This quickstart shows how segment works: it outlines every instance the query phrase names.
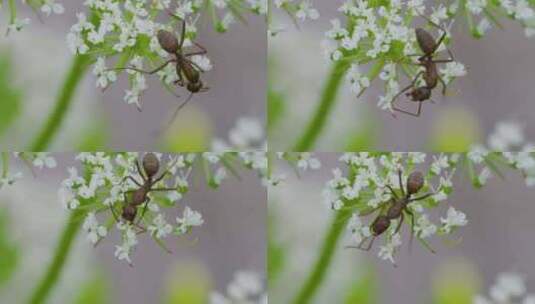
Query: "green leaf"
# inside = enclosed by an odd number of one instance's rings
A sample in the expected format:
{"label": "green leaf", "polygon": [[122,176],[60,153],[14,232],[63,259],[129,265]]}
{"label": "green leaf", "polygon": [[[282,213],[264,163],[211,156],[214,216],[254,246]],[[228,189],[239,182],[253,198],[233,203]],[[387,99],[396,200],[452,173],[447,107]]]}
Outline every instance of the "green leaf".
{"label": "green leaf", "polygon": [[73,303],[76,304],[101,304],[110,303],[110,293],[109,282],[106,277],[102,273],[97,273],[90,279],[82,284],[75,299]]}
{"label": "green leaf", "polygon": [[4,53],[0,53],[0,137],[4,134],[7,129],[21,112],[22,93],[20,89],[15,87],[12,82],[13,76],[11,68],[10,57]]}
{"label": "green leaf", "polygon": [[0,288],[6,283],[10,280],[16,269],[18,265],[19,259],[19,249],[10,239],[9,234],[10,236],[8,225],[8,217],[7,210],[4,208],[0,210]]}

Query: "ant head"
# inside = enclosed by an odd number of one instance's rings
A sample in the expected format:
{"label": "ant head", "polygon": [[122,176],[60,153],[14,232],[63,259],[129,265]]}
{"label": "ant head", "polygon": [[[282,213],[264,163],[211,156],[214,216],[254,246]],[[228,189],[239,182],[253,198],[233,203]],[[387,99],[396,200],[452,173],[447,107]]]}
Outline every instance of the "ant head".
{"label": "ant head", "polygon": [[191,82],[187,84],[187,90],[191,92],[192,93],[198,93],[203,87],[203,83],[200,81],[196,81],[198,82]]}
{"label": "ant head", "polygon": [[423,53],[428,56],[432,54],[434,52],[436,44],[435,40],[433,37],[429,32],[422,28],[417,28],[415,31],[418,44]]}
{"label": "ant head", "polygon": [[406,94],[407,96],[411,98],[412,101],[416,101],[419,102],[427,100],[431,97],[431,89],[430,89],[426,87],[419,87],[412,90],[412,91]]}
{"label": "ant head", "polygon": [[159,30],[157,33],[157,38],[160,45],[165,51],[171,54],[174,54],[178,52],[179,48],[179,44],[178,40],[174,35],[174,34],[168,31],[164,30]]}
{"label": "ant head", "polygon": [[159,162],[158,158],[153,154],[155,153],[148,153],[146,154],[145,154],[142,161],[143,167],[144,170],[148,177],[153,177],[158,172],[159,168]]}
{"label": "ant head", "polygon": [[135,206],[131,205],[128,205],[124,207],[122,213],[122,217],[125,221],[129,222],[133,222],[136,216],[137,212],[137,210]]}
{"label": "ant head", "polygon": [[380,235],[386,231],[389,228],[390,224],[390,220],[384,215],[379,215],[375,220],[372,225],[372,231],[375,236]]}
{"label": "ant head", "polygon": [[424,184],[424,178],[423,174],[419,171],[415,171],[411,173],[407,179],[407,193],[410,195],[414,194],[421,190]]}

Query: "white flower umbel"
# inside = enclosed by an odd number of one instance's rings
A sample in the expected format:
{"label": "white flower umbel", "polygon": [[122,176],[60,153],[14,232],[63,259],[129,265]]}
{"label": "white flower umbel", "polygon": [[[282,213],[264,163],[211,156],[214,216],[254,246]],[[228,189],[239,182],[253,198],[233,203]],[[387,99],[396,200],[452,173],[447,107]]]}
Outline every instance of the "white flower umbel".
{"label": "white flower umbel", "polygon": [[[340,160],[345,168],[341,169],[337,168],[333,170],[334,177],[326,183],[323,192],[325,203],[329,208],[339,212],[351,211],[352,215],[347,225],[347,229],[350,235],[350,242],[349,247],[370,248],[377,238],[382,238],[385,243],[378,248],[378,258],[394,263],[397,250],[402,244],[402,225],[406,225],[408,230],[413,229],[414,236],[427,246],[427,240],[436,235],[442,235],[452,233],[452,229],[439,230],[438,225],[430,220],[429,212],[447,203],[447,199],[453,188],[451,179],[456,170],[459,154],[442,154],[429,156],[424,153],[364,153],[346,153],[341,156]],[[384,216],[392,205],[394,200],[399,200],[407,190],[407,179],[410,174],[420,170],[424,179],[421,188],[410,198],[424,198],[410,202],[403,212],[403,216],[390,219],[385,231],[381,233],[374,233],[374,222],[380,216]],[[448,228],[461,224],[460,220],[455,221],[452,217],[448,222]],[[403,193],[400,188],[399,176],[400,172],[403,185]],[[414,216],[414,227],[411,226],[412,221]],[[391,190],[395,191],[395,198]]]}
{"label": "white flower umbel", "polygon": [[[33,11],[38,12],[38,11],[42,12],[44,16],[48,17],[53,14],[59,15],[64,13],[65,9],[61,3],[55,0],[32,0],[28,1],[7,1],[8,17],[9,15],[7,33],[20,31],[26,26],[30,24],[31,22],[30,18],[20,18],[18,15],[17,3],[20,3],[26,6],[30,6]],[[0,2],[0,8],[2,10],[4,1]]]}
{"label": "white flower umbel", "polygon": [[527,304],[531,304],[535,303],[535,294],[529,293],[527,291],[525,283],[525,277],[518,273],[512,272],[500,273],[497,277],[495,283],[490,287],[488,296],[480,295],[476,295],[473,300],[472,304],[508,304],[512,303]]}
{"label": "white flower umbel", "polygon": [[[146,71],[153,70],[172,58],[160,45],[157,36],[158,30],[165,30],[174,34],[176,39],[181,39],[182,21],[186,23],[184,46],[188,53],[198,47],[193,43],[197,34],[197,23],[203,13],[210,16],[216,30],[220,32],[227,31],[236,20],[244,20],[243,13],[266,14],[265,10],[260,3],[243,0],[224,1],[218,0],[180,0],[176,1],[162,0],[153,1],[137,0],[89,0],[84,2],[87,12],[77,12],[77,21],[71,28],[67,36],[67,45],[73,54],[89,54],[94,61],[93,73],[97,76],[97,87],[104,88],[113,83],[124,69],[113,72],[107,68],[110,61],[117,63],[109,69],[134,67]],[[128,70],[130,88],[125,91],[124,101],[128,104],[133,104],[140,107],[141,95],[148,89],[145,77],[140,71]],[[177,77],[175,68],[170,64],[168,68],[158,73],[163,85],[170,89]],[[208,71],[213,67],[210,59],[204,55],[197,55],[190,58],[200,73]],[[47,3],[46,10],[52,12],[60,11],[54,0],[41,0]]]}
{"label": "white flower umbel", "polygon": [[37,168],[41,169],[46,168],[52,168],[56,167],[56,161],[54,157],[50,156],[50,154],[46,152],[0,152],[0,163],[1,167],[0,176],[0,189],[5,185],[11,185],[23,177],[23,172],[10,173],[10,163],[12,157],[21,161],[29,167],[33,173],[33,168]]}
{"label": "white flower umbel", "polygon": [[[60,201],[67,210],[81,212],[85,216],[84,229],[90,242],[96,245],[101,239],[106,237],[115,225],[121,235],[123,243],[116,245],[115,257],[132,265],[132,255],[137,244],[137,235],[147,233],[163,248],[167,250],[163,240],[173,236],[179,237],[205,224],[201,213],[184,204],[184,198],[189,191],[194,164],[199,164],[205,174],[207,184],[215,189],[227,178],[227,171],[237,174],[237,163],[243,168],[258,172],[259,180],[263,180],[267,174],[267,157],[265,152],[234,152],[218,153],[208,152],[200,154],[191,153],[181,154],[139,153],[134,152],[122,153],[98,153],[79,153],[75,159],[79,162],[80,170],[75,167],[68,168],[68,177],[62,181],[58,194]],[[158,170],[152,179],[158,181],[150,187],[157,190],[146,192],[146,200],[133,204],[136,192],[147,179],[147,172],[143,161],[145,157],[158,161]],[[172,221],[166,218],[166,210],[171,208],[183,208],[183,214]],[[101,226],[98,220],[107,224]],[[39,155],[41,159],[47,155]]]}
{"label": "white flower umbel", "polygon": [[[311,0],[252,0],[253,1],[263,1],[266,3],[269,1],[269,7],[279,12],[282,12],[290,17],[296,25],[298,22],[302,23],[307,20],[317,20],[320,16],[319,12],[313,5]],[[270,17],[268,27],[268,35],[275,36],[279,33],[285,30],[284,26],[274,23]]]}
{"label": "white flower umbel", "polygon": [[[436,51],[436,55],[442,58],[448,58],[449,54],[445,52],[447,46],[453,42],[449,30],[459,19],[467,18],[467,22],[459,21],[470,26],[470,32],[477,37],[484,35],[491,27],[499,22],[496,16],[508,16],[519,21],[526,29],[526,34],[534,32],[535,21],[534,4],[525,0],[507,1],[469,0],[450,5],[439,1],[372,1],[358,0],[345,2],[338,8],[342,16],[331,20],[332,27],[325,34],[325,41],[320,44],[324,47],[327,60],[335,62],[345,62],[346,78],[352,93],[359,97],[374,81],[384,88],[384,93],[379,95],[377,102],[378,107],[391,112],[393,97],[406,98],[399,92],[411,83],[416,76],[420,75],[415,85],[420,86],[423,82],[420,72],[423,70],[415,54],[423,54],[417,42],[415,28],[423,26],[434,38],[436,43],[445,31],[429,23],[422,16],[426,16],[448,32],[446,38]],[[467,71],[462,63],[454,61],[447,63],[437,63],[438,71],[445,84],[449,86],[455,79],[466,75]]]}
{"label": "white flower umbel", "polygon": [[226,294],[221,293],[216,291],[212,292],[210,299],[210,304],[236,304],[240,303],[247,304],[267,304],[267,293],[264,288],[263,279],[258,273],[247,271],[239,271],[234,274],[234,279],[228,284]]}

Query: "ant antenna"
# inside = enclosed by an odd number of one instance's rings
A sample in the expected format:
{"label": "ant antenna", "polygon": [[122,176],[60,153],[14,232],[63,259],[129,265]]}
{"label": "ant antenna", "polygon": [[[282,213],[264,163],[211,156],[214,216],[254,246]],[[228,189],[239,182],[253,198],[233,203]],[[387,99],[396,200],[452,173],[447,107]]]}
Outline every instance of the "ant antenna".
{"label": "ant antenna", "polygon": [[182,103],[180,104],[173,114],[171,118],[167,123],[167,124],[162,127],[157,133],[162,133],[167,130],[175,119],[182,108],[192,99],[193,95],[193,93],[190,93],[189,97]]}

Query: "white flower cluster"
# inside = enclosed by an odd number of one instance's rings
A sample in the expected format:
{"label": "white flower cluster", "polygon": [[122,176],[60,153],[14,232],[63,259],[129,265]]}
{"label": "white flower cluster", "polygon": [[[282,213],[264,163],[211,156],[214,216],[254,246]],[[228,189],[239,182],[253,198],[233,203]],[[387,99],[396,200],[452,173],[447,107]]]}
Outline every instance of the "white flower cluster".
{"label": "white flower cluster", "polygon": [[525,278],[521,275],[517,273],[502,273],[497,276],[495,283],[491,287],[489,291],[489,296],[478,295],[474,297],[473,304],[511,304],[515,303],[522,304],[535,304],[535,294],[531,294],[527,293],[525,282]]}
{"label": "white flower cluster", "polygon": [[228,165],[234,163],[239,163],[246,168],[256,172],[264,185],[267,185],[268,173],[268,161],[267,152],[253,151],[247,152],[206,152],[202,154],[204,158],[213,168],[214,173],[209,176],[209,181],[208,182],[211,186],[218,187],[227,176],[227,169],[232,167]]}
{"label": "white flower cluster", "polygon": [[[121,216],[130,192],[139,188],[135,181],[140,183],[143,179],[137,170],[136,163],[141,156],[137,153],[80,153],[76,158],[83,166],[83,172],[80,176],[77,168],[73,167],[68,169],[70,176],[64,180],[58,192],[60,200],[67,209],[74,210],[82,210],[86,212],[83,228],[87,233],[88,240],[95,245],[105,236],[115,223],[122,236],[122,244],[116,246],[115,256],[120,260],[124,260],[131,264],[131,255],[137,244],[137,234],[147,231],[160,245],[160,240],[172,234],[179,236],[189,232],[191,228],[202,225],[203,221],[201,214],[186,206],[181,217],[176,217],[176,224],[168,223],[160,207],[175,207],[189,189],[189,180],[196,154],[156,155],[160,163],[160,172],[158,176],[165,173],[165,177],[153,187],[171,189],[164,192],[148,192],[149,200],[137,208],[136,216],[133,222],[124,221]],[[101,225],[96,217],[100,213],[107,218],[107,225]]]}
{"label": "white flower cluster", "polygon": [[[326,32],[326,40],[322,43],[328,59],[334,61],[346,61],[350,62],[346,78],[352,92],[358,96],[364,92],[378,76],[383,82],[385,93],[378,99],[378,106],[384,110],[392,110],[392,100],[406,84],[400,85],[400,77],[402,73],[410,82],[421,71],[422,67],[414,68],[415,61],[410,56],[422,53],[417,44],[413,21],[417,19],[426,20],[418,16],[427,16],[436,24],[447,24],[450,28],[457,17],[468,16],[470,25],[474,23],[472,15],[483,15],[477,31],[486,31],[491,24],[488,16],[507,14],[525,24],[534,24],[535,16],[530,4],[525,0],[512,0],[490,1],[483,0],[453,1],[449,4],[438,1],[433,4],[425,4],[423,0],[402,1],[398,0],[382,1],[348,0],[338,10],[344,14],[345,24],[339,19],[332,20],[332,28]],[[455,78],[463,76],[467,73],[464,65],[458,62],[450,62],[442,65],[439,70],[440,75],[448,85]],[[442,30],[430,26],[436,32],[435,39],[443,34]],[[360,68],[364,65],[369,66],[369,71],[365,74]],[[535,29],[531,28],[525,31],[533,34]],[[437,51],[446,50],[444,44]],[[450,39],[449,34],[444,43],[448,43]],[[465,7],[461,7],[458,3],[466,3]]]}
{"label": "white flower cluster", "polygon": [[210,304],[267,304],[268,302],[267,292],[264,290],[263,281],[260,275],[254,272],[248,271],[239,271],[234,274],[234,279],[228,284],[226,295],[216,291],[212,293],[210,300]]}
{"label": "white flower cluster", "polygon": [[26,164],[33,170],[34,167],[39,169],[48,168],[55,168],[57,164],[55,158],[51,156],[49,152],[15,152],[11,153],[7,152],[0,152],[1,156],[0,162],[2,166],[2,170],[0,176],[0,189],[5,185],[11,185],[23,177],[22,172],[10,173],[9,174],[10,155],[21,160]]}
{"label": "white flower cluster", "polygon": [[[283,11],[291,17],[297,25],[297,22],[303,22],[307,20],[315,20],[319,18],[319,14],[318,10],[314,8],[310,0],[269,0],[275,3],[274,4],[275,8]],[[270,22],[268,28],[268,36],[274,36],[284,30],[284,27],[275,25]]]}
{"label": "white flower cluster", "polygon": [[491,170],[487,162],[499,159],[501,163],[506,163],[515,169],[521,171],[528,186],[535,186],[535,145],[526,139],[522,126],[514,122],[501,122],[497,124],[493,133],[488,136],[488,145],[479,144],[473,145],[468,153],[468,157],[474,164],[482,166],[481,172],[477,173],[476,184],[484,185],[491,175]]}
{"label": "white flower cluster", "polygon": [[[406,222],[417,238],[428,247],[425,240],[436,234],[443,235],[453,233],[457,227],[465,226],[468,222],[465,214],[450,206],[447,211],[446,216],[440,218],[440,223],[433,223],[426,211],[438,207],[442,201],[447,199],[453,188],[451,180],[456,170],[456,166],[460,158],[459,154],[442,154],[431,157],[423,153],[396,153],[346,153],[340,159],[347,168],[347,176],[342,173],[342,169],[337,168],[333,170],[334,177],[327,182],[323,192],[324,200],[330,209],[351,211],[352,215],[347,227],[350,235],[352,246],[359,246],[371,238],[379,237],[379,235],[373,235],[372,222],[367,224],[362,221],[362,217],[374,214],[376,216],[384,214],[391,205],[391,201],[395,199],[389,187],[396,191],[398,197],[402,196],[398,177],[401,171],[404,193],[407,193],[407,178],[410,173],[418,170],[422,172],[425,180],[422,188],[414,197],[425,197],[424,199],[410,202],[403,216],[413,216],[415,224],[412,228],[410,217]],[[394,262],[394,255],[402,243],[399,227],[401,218],[392,220],[384,234],[385,244],[379,248],[378,256],[382,259]],[[431,159],[425,171],[424,163]]]}
{"label": "white flower cluster", "polygon": [[265,135],[263,123],[257,117],[240,117],[236,122],[234,127],[228,132],[228,142],[224,139],[215,139],[212,144],[212,151],[216,152],[235,151],[267,151],[267,141]]}
{"label": "white flower cluster", "polygon": [[[58,15],[63,14],[65,10],[62,4],[54,0],[30,0],[26,1],[22,1],[22,3],[31,7],[35,12],[39,11],[48,17],[52,14],[56,14]],[[16,1],[8,1],[9,11],[10,16],[9,21],[7,32],[16,31],[20,31],[26,26],[30,24],[31,22],[30,18],[21,18],[17,17],[17,12]],[[3,0],[0,4],[1,9]]]}
{"label": "white flower cluster", "polygon": [[[278,160],[282,160],[284,161],[294,168],[295,172],[299,175],[303,172],[311,170],[317,170],[321,168],[321,163],[319,159],[315,157],[314,153],[308,152],[276,152],[276,156]],[[277,186],[286,179],[286,174],[278,174],[270,171],[269,177],[265,180],[265,184],[271,186]]]}
{"label": "white flower cluster", "polygon": [[[177,39],[181,39],[178,29],[183,19],[186,23],[186,36],[183,46],[187,48],[194,46],[193,41],[197,32],[196,24],[205,9],[210,9],[210,15],[213,19],[215,28],[220,31],[226,31],[230,25],[243,16],[238,14],[247,10],[257,14],[266,13],[261,4],[266,1],[248,0],[227,1],[215,0],[202,1],[196,0],[180,0],[176,1],[162,0],[153,1],[141,0],[90,0],[83,2],[89,11],[89,18],[83,11],[77,14],[78,22],[72,26],[67,36],[67,43],[72,52],[78,54],[90,54],[96,60],[92,72],[97,78],[97,87],[104,89],[117,80],[117,73],[107,67],[106,60],[114,57],[118,57],[117,68],[132,67],[145,70],[144,65],[151,66],[147,69],[162,65],[168,55],[161,47],[156,36],[157,32],[162,29],[175,33]],[[145,75],[137,71],[128,70],[130,89],[125,90],[124,102],[141,107],[141,97],[147,86]],[[178,79],[175,67],[170,64],[158,73],[164,85],[169,86]],[[206,71],[210,70],[212,66],[208,57],[201,55],[196,55],[190,58],[196,64],[196,68]]]}

